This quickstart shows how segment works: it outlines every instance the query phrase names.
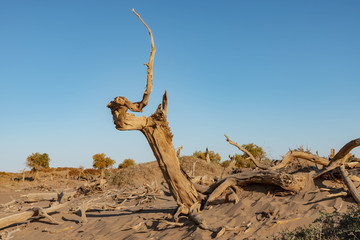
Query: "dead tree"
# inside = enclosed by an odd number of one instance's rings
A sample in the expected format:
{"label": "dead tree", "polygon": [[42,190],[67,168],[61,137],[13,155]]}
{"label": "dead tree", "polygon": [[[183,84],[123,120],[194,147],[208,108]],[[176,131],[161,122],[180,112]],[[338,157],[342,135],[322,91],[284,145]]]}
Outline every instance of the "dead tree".
{"label": "dead tree", "polygon": [[[281,163],[274,167],[269,167],[262,164],[250,154],[248,154],[257,167],[263,169],[259,171],[243,172],[226,177],[208,187],[192,183],[190,179],[181,168],[178,159],[172,140],[173,136],[170,130],[167,120],[167,114],[168,100],[166,90],[163,96],[162,102],[154,113],[148,117],[144,116],[136,116],[129,112],[142,112],[144,108],[148,105],[149,97],[152,90],[153,71],[153,67],[155,52],[155,47],[152,33],[150,29],[140,16],[133,9],[133,11],[146,27],[150,35],[151,43],[151,49],[149,62],[145,64],[147,67],[147,84],[141,101],[137,102],[132,102],[124,97],[117,97],[107,105],[111,110],[116,129],[121,131],[132,130],[137,130],[143,133],[147,140],[151,148],[171,192],[179,207],[177,214],[182,213],[189,214],[192,219],[202,228],[215,231],[212,227],[207,225],[197,217],[196,213],[200,210],[201,202],[203,207],[209,204],[224,192],[228,190],[234,194],[237,187],[249,184],[258,183],[262,183],[279,186],[284,189],[295,193],[300,191],[306,185],[307,178],[301,174],[291,174],[284,172],[282,168],[293,159],[300,158],[315,162],[326,166],[330,165],[341,166],[337,163],[331,164],[332,162],[339,161],[343,163],[349,151],[353,148],[360,145],[360,139],[354,140],[355,142],[347,144],[346,151],[341,150],[330,160],[305,152],[291,151],[286,155]],[[243,151],[240,145],[233,142],[227,137],[228,141]]]}
{"label": "dead tree", "polygon": [[142,112],[144,107],[148,106],[149,97],[152,90],[153,68],[154,58],[156,49],[155,48],[153,37],[151,30],[138,14],[133,9],[133,11],[146,27],[150,35],[151,41],[151,50],[149,62],[145,64],[147,67],[147,85],[141,101],[133,103],[124,97],[117,97],[107,105],[109,109],[110,107],[116,129],[121,131],[128,130],[139,130],[144,134],[154,154],[165,179],[169,186],[172,195],[179,205],[184,205],[188,208],[200,201],[198,193],[181,169],[172,141],[173,136],[167,121],[167,110],[168,104],[167,93],[163,94],[162,104],[160,104],[155,112],[150,117],[142,116],[138,117],[127,111],[138,112]]}

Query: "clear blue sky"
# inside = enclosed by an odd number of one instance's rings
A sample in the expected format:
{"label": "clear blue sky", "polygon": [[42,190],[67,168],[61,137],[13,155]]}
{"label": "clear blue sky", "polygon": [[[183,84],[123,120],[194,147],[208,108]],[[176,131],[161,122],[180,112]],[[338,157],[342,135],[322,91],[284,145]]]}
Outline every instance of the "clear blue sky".
{"label": "clear blue sky", "polygon": [[119,163],[126,158],[133,158],[137,163],[155,160],[144,136],[136,131],[120,132],[115,129],[107,103],[117,96],[124,96],[133,101],[140,101],[145,87],[146,69],[143,65],[149,58],[150,42],[147,30],[131,11],[134,7],[152,29],[157,49],[154,67],[154,89],[144,115],[152,114],[160,102],[164,91],[168,91],[169,102],[168,117],[173,134],[175,147],[183,145],[183,156],[208,147],[220,153],[224,159],[239,151],[225,141],[224,134],[240,144],[253,142],[263,147],[271,158],[278,159],[290,149],[302,145],[327,156],[331,148],[339,149],[345,143],[360,136],[360,27],[360,2],[355,0],[343,1],[332,0],[306,1],[269,0],[257,1],[102,1],[83,0],[75,1],[18,1],[2,0],[0,6],[0,171],[18,171],[25,168],[25,158],[33,152],[48,153],[52,161],[50,166],[91,167],[93,154],[104,152]]}

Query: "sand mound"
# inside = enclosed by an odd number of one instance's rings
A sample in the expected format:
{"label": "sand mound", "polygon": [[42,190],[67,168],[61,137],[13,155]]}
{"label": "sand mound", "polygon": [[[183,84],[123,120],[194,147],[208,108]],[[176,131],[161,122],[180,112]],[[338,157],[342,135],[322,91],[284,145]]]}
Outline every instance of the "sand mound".
{"label": "sand mound", "polygon": [[[11,234],[14,239],[170,239],[211,239],[215,237],[212,232],[201,229],[192,222],[186,218],[180,218],[178,225],[169,223],[172,214],[176,210],[177,206],[170,194],[166,184],[161,184],[164,180],[156,162],[150,162],[120,170],[108,174],[110,184],[102,191],[93,192],[73,199],[69,207],[63,209],[52,215],[57,221],[61,221],[62,225],[53,225],[46,219],[35,220],[30,223],[6,228],[1,231],[5,238],[6,232],[16,231]],[[206,219],[207,223],[215,227],[228,226],[238,228],[234,231],[227,231],[218,239],[270,239],[284,230],[292,230],[299,226],[305,226],[313,222],[319,215],[319,211],[344,213],[356,205],[351,196],[346,195],[336,196],[335,194],[344,193],[343,183],[330,180],[320,179],[296,195],[292,195],[277,187],[261,184],[257,184],[241,187],[238,197],[240,201],[236,204],[229,202],[218,205],[214,205],[208,210],[200,212],[200,217]],[[58,192],[62,190],[72,191],[87,181],[55,178],[52,182],[48,175],[46,181],[40,180],[40,186],[30,182],[20,183],[9,180],[0,193],[0,204],[15,199],[19,199],[22,194],[27,194],[31,192]],[[215,177],[221,175],[223,168],[215,164],[207,164],[203,160],[192,157],[181,157],[180,163],[184,170],[191,176],[195,163],[195,176],[204,175]],[[86,203],[95,203],[102,204],[109,202],[118,206],[122,203],[122,208],[116,209],[94,208],[87,211],[87,223],[81,223],[81,211],[74,211]],[[10,207],[1,209],[0,217],[22,212],[27,209],[40,205],[46,208],[48,201],[39,203],[17,203]],[[288,171],[300,171],[297,167],[303,164],[295,162]]]}

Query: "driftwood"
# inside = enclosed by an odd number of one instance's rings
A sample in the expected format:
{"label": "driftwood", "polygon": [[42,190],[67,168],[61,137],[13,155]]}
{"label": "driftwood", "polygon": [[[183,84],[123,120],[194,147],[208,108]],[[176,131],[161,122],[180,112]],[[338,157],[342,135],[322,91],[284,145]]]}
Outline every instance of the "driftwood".
{"label": "driftwood", "polygon": [[261,183],[278,186],[286,190],[296,193],[303,189],[306,183],[304,176],[300,175],[291,174],[283,173],[282,171],[266,170],[262,170],[260,171],[252,171],[244,172],[232,175],[226,178],[219,181],[209,188],[208,192],[211,193],[209,196],[205,205],[209,204],[222,194],[227,188],[234,186],[242,186],[257,183]]}
{"label": "driftwood", "polygon": [[76,191],[72,191],[73,192],[50,193],[31,193],[24,195],[20,196],[20,201],[26,202],[30,203],[30,202],[49,201],[59,201],[59,199],[62,199],[62,201],[67,200],[68,200],[74,196],[77,192]]}
{"label": "driftwood", "polygon": [[0,219],[0,229],[4,228],[11,225],[18,223],[22,223],[25,222],[34,217],[43,217],[47,218],[51,222],[55,224],[61,224],[48,215],[50,213],[55,212],[60,209],[67,206],[69,202],[68,202],[60,204],[56,204],[48,208],[41,208],[37,207],[29,209],[27,211],[20,213],[11,215]]}
{"label": "driftwood", "polygon": [[359,193],[358,193],[356,188],[351,180],[349,176],[349,174],[346,170],[343,164],[341,167],[340,165],[340,172],[342,176],[343,180],[344,178],[344,183],[345,183],[354,199],[357,203],[360,203],[360,197]]}

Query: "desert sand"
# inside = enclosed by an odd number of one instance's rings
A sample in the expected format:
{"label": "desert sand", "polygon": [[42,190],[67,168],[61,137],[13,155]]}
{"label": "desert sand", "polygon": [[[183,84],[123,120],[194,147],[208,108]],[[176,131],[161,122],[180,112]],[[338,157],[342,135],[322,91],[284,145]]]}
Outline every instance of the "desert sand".
{"label": "desert sand", "polygon": [[[163,239],[271,239],[282,231],[294,229],[298,226],[306,226],[312,223],[319,215],[319,211],[344,213],[356,205],[351,196],[345,192],[343,183],[335,179],[328,180],[321,178],[295,195],[285,191],[278,187],[262,184],[255,184],[242,187],[237,195],[239,199],[238,203],[231,201],[211,206],[206,210],[200,212],[200,216],[206,219],[207,224],[217,228],[228,226],[233,231],[227,231],[218,238],[214,232],[202,229],[185,216],[180,216],[177,224],[173,220],[173,215],[176,211],[177,206],[168,189],[156,162],[150,162],[125,169],[118,172],[114,183],[114,173],[107,174],[108,183],[100,189],[99,185],[87,193],[83,192],[76,195],[68,201],[64,200],[69,205],[49,214],[61,224],[52,224],[48,218],[34,218],[24,222],[1,228],[2,239]],[[79,191],[82,186],[88,185],[92,181],[66,176],[66,171],[61,171],[54,173],[40,173],[38,181],[25,181],[17,180],[10,174],[1,176],[0,200],[1,208],[0,218],[23,212],[34,207],[41,207],[45,209],[56,201],[38,201],[29,203],[25,202],[30,193],[54,193]],[[208,165],[205,161],[198,160],[194,175],[199,176],[219,177],[222,171],[222,166],[215,164]],[[182,161],[182,166],[188,174],[192,174],[192,158]],[[303,162],[296,160],[291,167],[311,168],[313,163]],[[86,212],[86,219],[82,218],[81,210],[85,203],[90,207]],[[95,175],[93,183],[98,182]]]}

